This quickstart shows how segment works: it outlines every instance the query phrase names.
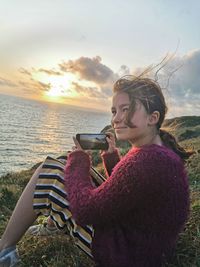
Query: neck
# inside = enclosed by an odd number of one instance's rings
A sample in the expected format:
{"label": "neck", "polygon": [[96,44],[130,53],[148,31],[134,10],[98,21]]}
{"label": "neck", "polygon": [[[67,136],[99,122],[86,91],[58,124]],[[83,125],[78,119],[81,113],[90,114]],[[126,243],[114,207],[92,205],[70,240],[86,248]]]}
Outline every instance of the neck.
{"label": "neck", "polygon": [[148,135],[143,138],[139,140],[130,140],[130,142],[132,145],[132,147],[140,147],[144,145],[150,145],[152,144],[161,145],[159,146],[163,145],[162,141],[159,135],[160,134],[156,134],[152,136],[150,136]]}

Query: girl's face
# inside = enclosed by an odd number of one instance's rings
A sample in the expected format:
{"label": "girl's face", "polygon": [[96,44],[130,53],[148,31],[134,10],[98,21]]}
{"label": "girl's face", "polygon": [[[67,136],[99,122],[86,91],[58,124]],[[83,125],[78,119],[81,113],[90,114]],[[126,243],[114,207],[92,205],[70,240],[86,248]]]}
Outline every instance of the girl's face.
{"label": "girl's face", "polygon": [[130,100],[128,94],[126,93],[120,92],[122,93],[115,93],[113,97],[112,108],[111,110],[113,115],[112,118],[112,122],[115,132],[116,136],[118,140],[126,140],[130,141],[133,145],[138,146],[140,146],[144,144],[150,140],[152,134],[152,130],[150,126],[150,119],[151,115],[148,114],[140,101],[136,101],[136,106],[135,111],[132,116],[131,121],[133,128],[130,128],[130,127],[126,125],[126,116],[128,112],[130,104]]}

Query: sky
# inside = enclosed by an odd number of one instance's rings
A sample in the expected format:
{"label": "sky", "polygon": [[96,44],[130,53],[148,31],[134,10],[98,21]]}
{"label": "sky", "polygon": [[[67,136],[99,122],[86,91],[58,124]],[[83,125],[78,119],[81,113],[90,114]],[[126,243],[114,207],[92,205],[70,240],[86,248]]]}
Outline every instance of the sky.
{"label": "sky", "polygon": [[113,83],[120,77],[127,74],[139,74],[149,66],[155,66],[167,56],[167,64],[159,71],[158,80],[162,87],[169,108],[168,117],[174,117],[186,115],[200,115],[200,39],[199,20],[200,0],[194,0],[189,1],[183,0],[169,1],[159,0],[84,0],[60,0],[56,1],[50,0],[0,0],[0,93],[45,101],[49,101],[106,111],[110,111]]}

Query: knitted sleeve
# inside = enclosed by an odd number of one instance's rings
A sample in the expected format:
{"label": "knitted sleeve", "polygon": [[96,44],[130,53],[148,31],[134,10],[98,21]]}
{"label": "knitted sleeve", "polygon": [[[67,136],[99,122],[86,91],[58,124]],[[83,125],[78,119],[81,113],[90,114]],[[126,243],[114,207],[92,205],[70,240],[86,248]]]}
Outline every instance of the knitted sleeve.
{"label": "knitted sleeve", "polygon": [[109,177],[111,175],[112,171],[115,166],[120,160],[119,150],[117,149],[116,149],[112,152],[114,153],[104,153],[102,154],[103,164],[106,171],[107,176]]}
{"label": "knitted sleeve", "polygon": [[93,188],[89,177],[90,161],[88,155],[82,151],[75,151],[69,155],[69,156],[65,170],[65,184],[71,211],[78,224],[84,225],[89,224],[101,224],[117,218],[131,210],[140,200],[142,191],[138,188],[142,183],[136,182],[141,179],[134,179],[139,176],[139,167],[133,165],[134,160],[121,160],[115,167],[110,177],[101,185],[97,188]]}

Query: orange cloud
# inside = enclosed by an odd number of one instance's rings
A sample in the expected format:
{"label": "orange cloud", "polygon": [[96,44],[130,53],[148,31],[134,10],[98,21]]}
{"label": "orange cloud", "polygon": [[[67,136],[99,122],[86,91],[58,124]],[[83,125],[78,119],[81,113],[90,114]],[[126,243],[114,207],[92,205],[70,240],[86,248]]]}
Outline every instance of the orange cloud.
{"label": "orange cloud", "polygon": [[58,71],[52,70],[53,69],[49,70],[41,68],[37,71],[42,72],[43,72],[49,75],[53,75],[58,76],[62,75],[62,73]]}
{"label": "orange cloud", "polygon": [[10,80],[0,77],[0,86],[16,87],[18,87],[16,86],[18,85]]}

